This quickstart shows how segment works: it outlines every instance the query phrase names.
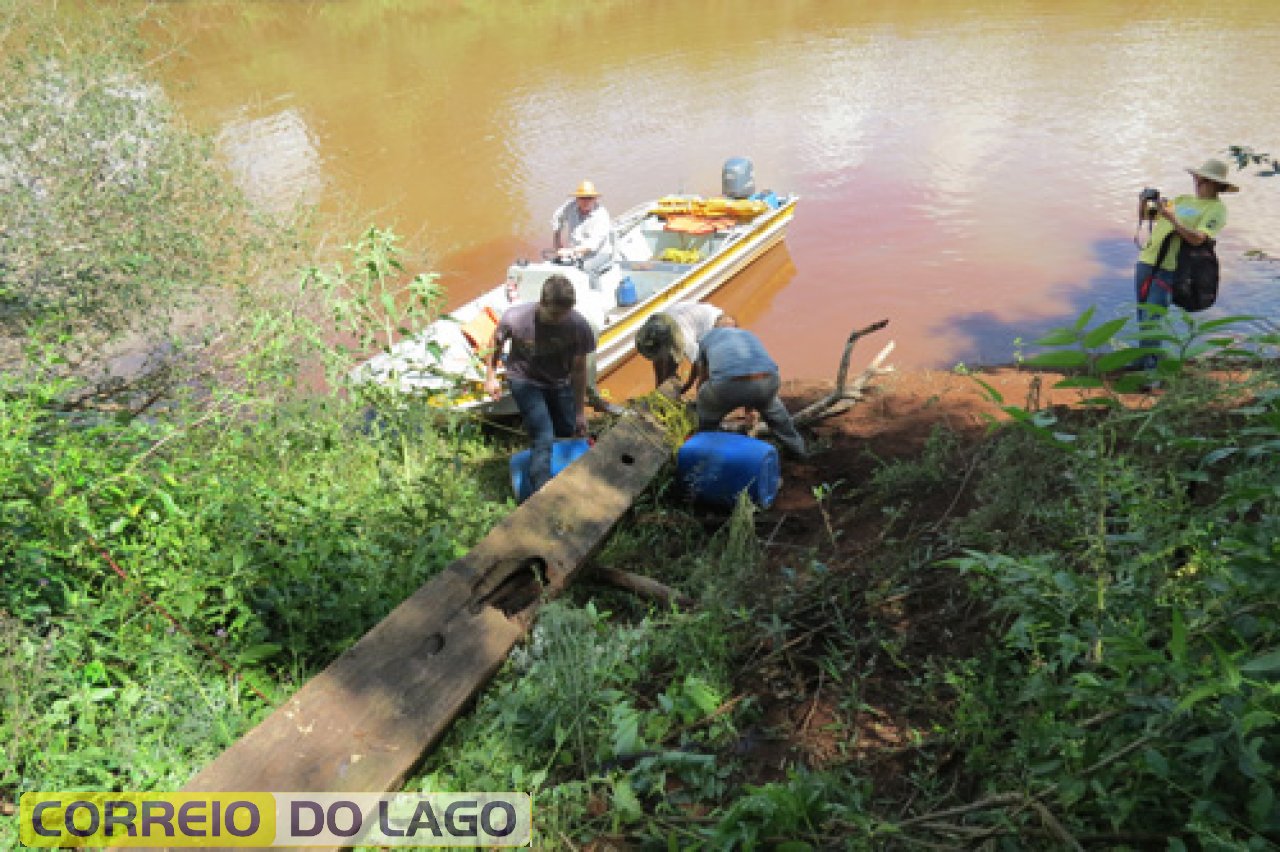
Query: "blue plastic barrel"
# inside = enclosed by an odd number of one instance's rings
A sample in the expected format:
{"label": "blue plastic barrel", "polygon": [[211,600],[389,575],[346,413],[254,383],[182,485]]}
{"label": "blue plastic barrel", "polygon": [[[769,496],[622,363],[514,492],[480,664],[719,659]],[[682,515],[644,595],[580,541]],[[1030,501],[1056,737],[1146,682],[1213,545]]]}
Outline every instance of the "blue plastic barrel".
{"label": "blue plastic barrel", "polygon": [[[558,439],[552,446],[551,474],[553,477],[590,449],[589,441],[584,438]],[[525,500],[533,493],[529,475],[529,468],[532,450],[526,449],[513,455],[510,461],[510,473],[513,490],[519,503]]]}
{"label": "blue plastic barrel", "polygon": [[736,433],[710,431],[696,433],[682,445],[677,454],[677,472],[679,480],[696,501],[731,508],[743,490],[760,508],[767,508],[773,503],[781,484],[779,455],[776,448],[766,442]]}
{"label": "blue plastic barrel", "polygon": [[616,291],[616,300],[619,307],[628,307],[637,303],[638,299],[637,287],[629,275],[623,278]]}

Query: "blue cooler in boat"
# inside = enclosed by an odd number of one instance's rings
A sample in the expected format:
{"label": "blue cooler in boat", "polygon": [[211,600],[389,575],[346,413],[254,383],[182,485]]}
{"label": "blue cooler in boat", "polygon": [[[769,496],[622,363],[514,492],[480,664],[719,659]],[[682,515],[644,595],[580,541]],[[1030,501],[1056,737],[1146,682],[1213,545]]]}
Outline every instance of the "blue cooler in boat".
{"label": "blue cooler in boat", "polygon": [[778,209],[781,205],[781,201],[774,191],[770,190],[766,190],[758,192],[751,196],[751,200],[763,201],[770,209]]}
{"label": "blue cooler in boat", "polygon": [[[588,451],[590,444],[586,438],[574,438],[556,440],[552,446],[551,475],[555,476],[570,464]],[[532,494],[529,476],[529,468],[532,450],[527,449],[514,454],[510,461],[510,473],[513,490],[519,502],[523,502]]]}
{"label": "blue cooler in boat", "polygon": [[616,291],[616,300],[619,307],[629,307],[635,305],[638,300],[638,294],[636,286],[629,275],[623,278]]}
{"label": "blue cooler in boat", "polygon": [[767,508],[773,503],[781,484],[778,450],[769,443],[740,434],[715,431],[698,432],[683,444],[677,454],[677,474],[680,482],[696,501],[731,508],[743,489],[760,508]]}

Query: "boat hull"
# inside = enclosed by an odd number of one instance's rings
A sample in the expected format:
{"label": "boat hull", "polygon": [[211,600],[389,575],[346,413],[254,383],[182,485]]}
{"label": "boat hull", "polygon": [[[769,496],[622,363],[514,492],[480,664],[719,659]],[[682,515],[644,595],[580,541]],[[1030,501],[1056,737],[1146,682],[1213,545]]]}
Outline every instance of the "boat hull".
{"label": "boat hull", "polygon": [[[616,263],[594,281],[579,268],[548,262],[518,262],[510,268],[506,282],[463,305],[415,336],[360,366],[352,374],[353,381],[391,385],[403,392],[424,396],[431,405],[478,414],[507,417],[518,413],[509,393],[493,400],[482,395],[484,342],[476,340],[476,328],[485,328],[482,314],[495,318],[513,303],[536,300],[546,278],[557,273],[571,279],[578,294],[578,307],[597,333],[596,375],[607,376],[633,355],[636,334],[649,317],[674,305],[704,300],[781,241],[794,214],[798,199],[791,195],[750,221],[711,234],[688,238],[671,234],[654,210],[673,196],[630,210],[615,223]],[[694,263],[666,262],[659,255],[684,246],[680,251],[697,251],[697,245],[708,247],[707,255]],[[635,303],[618,304],[624,278]],[[638,294],[633,281],[641,282]]]}
{"label": "boat hull", "polygon": [[795,205],[794,201],[775,212],[759,231],[689,273],[681,283],[670,292],[655,296],[653,301],[636,306],[643,309],[603,330],[599,337],[597,347],[597,367],[599,375],[605,375],[617,368],[634,354],[635,336],[648,317],[675,304],[702,301],[775,246],[784,238],[786,228],[794,215]]}

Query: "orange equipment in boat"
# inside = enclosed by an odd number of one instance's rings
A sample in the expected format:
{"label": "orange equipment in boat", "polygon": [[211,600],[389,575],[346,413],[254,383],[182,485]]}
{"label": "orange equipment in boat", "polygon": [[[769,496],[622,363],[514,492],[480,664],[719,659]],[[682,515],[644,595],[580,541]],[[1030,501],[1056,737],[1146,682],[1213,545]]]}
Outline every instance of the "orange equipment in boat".
{"label": "orange equipment in boat", "polygon": [[464,336],[474,349],[479,353],[488,346],[499,323],[499,317],[492,307],[486,306],[471,319],[462,325],[461,330]]}
{"label": "orange equipment in boat", "polygon": [[666,219],[665,230],[692,235],[704,235],[732,227],[736,222],[731,218],[712,218],[696,215],[673,215]]}
{"label": "orange equipment in boat", "polygon": [[754,199],[696,198],[673,196],[665,196],[659,199],[654,209],[655,214],[663,218],[684,215],[690,215],[709,218],[728,218],[732,220],[750,220],[767,211],[770,207],[766,202]]}

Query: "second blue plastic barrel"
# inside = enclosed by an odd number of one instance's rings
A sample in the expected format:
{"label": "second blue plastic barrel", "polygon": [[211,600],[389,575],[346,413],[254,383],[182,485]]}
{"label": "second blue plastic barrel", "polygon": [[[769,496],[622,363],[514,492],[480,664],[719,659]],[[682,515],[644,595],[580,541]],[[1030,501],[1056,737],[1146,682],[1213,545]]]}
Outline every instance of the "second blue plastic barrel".
{"label": "second blue plastic barrel", "polygon": [[[559,439],[552,446],[551,473],[553,477],[578,458],[587,452],[590,447],[589,441],[585,438]],[[531,450],[527,449],[513,455],[510,461],[510,471],[512,487],[519,503],[525,500],[532,494],[532,487],[529,477],[529,467],[531,456]]]}
{"label": "second blue plastic barrel", "polygon": [[743,490],[760,507],[767,508],[773,503],[781,484],[779,455],[775,447],[766,442],[736,433],[710,431],[696,433],[682,445],[677,454],[677,471],[680,482],[697,501],[730,508]]}

